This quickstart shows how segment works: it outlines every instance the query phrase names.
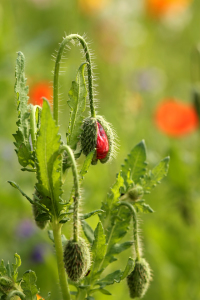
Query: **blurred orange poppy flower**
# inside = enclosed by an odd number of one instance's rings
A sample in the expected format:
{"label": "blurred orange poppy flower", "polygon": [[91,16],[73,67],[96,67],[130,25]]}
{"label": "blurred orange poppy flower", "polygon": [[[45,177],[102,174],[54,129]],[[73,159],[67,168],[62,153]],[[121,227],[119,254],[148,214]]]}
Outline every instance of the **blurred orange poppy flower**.
{"label": "blurred orange poppy flower", "polygon": [[111,0],[78,0],[78,5],[82,12],[86,14],[91,14],[96,13],[102,10],[110,1]]}
{"label": "blurred orange poppy flower", "polygon": [[198,125],[198,118],[197,114],[195,110],[191,105],[183,103],[174,99],[166,99],[163,101],[157,106],[154,117],[157,128],[166,134],[170,136],[179,137],[190,133],[197,129]]}
{"label": "blurred orange poppy flower", "polygon": [[52,102],[53,91],[52,87],[49,86],[49,83],[45,82],[40,82],[31,87],[30,91],[30,95],[29,102],[30,103],[34,105],[37,105],[42,106],[43,102],[43,97],[47,99],[52,106],[53,100]]}
{"label": "blurred orange poppy flower", "polygon": [[178,13],[184,11],[188,6],[192,0],[145,0],[146,8],[148,13],[151,15],[158,17],[160,17],[170,13]]}

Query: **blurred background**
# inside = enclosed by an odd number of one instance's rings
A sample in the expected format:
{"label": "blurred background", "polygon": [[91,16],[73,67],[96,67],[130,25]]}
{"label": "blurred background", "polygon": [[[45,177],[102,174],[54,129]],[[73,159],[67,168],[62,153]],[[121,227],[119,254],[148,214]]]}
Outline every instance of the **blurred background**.
{"label": "blurred background", "polygon": [[[0,178],[0,258],[12,262],[14,253],[20,254],[23,263],[20,269],[21,275],[28,269],[36,271],[41,295],[45,298],[48,292],[52,290],[52,300],[60,299],[54,250],[46,232],[39,231],[34,224],[30,205],[21,195],[8,184],[7,180],[15,181],[31,197],[35,180],[34,174],[23,173],[20,169],[14,149],[12,134],[16,131],[17,112],[14,91],[15,75],[15,63],[18,51],[22,51],[26,58],[26,76],[30,91],[30,102],[35,103],[44,95],[51,100],[54,62],[53,56],[64,35],[72,33],[85,34],[94,55],[94,62],[96,66],[98,112],[113,124],[119,139],[119,148],[115,159],[109,164],[92,166],[84,181],[82,211],[86,212],[99,208],[115,178],[125,157],[136,144],[144,139],[147,145],[149,166],[153,167],[167,155],[171,156],[169,175],[145,198],[154,210],[155,214],[141,215],[141,224],[143,252],[152,269],[153,281],[144,299],[165,300],[200,300],[200,288],[199,284],[200,272],[200,218],[200,144],[198,124],[198,111],[194,105],[194,89],[198,88],[200,64],[200,59],[195,48],[200,40],[200,1],[195,0],[28,0],[0,0]],[[75,78],[78,67],[83,60],[79,47],[72,46],[70,51],[66,52],[66,60],[63,66],[65,71],[60,78],[60,107],[61,129],[63,139],[68,126],[69,110],[66,103],[71,83]],[[109,288],[115,300],[130,299],[125,281]],[[123,268],[130,251],[126,250],[121,256],[118,262],[113,263],[112,270]],[[66,235],[70,239],[70,225],[63,228]],[[92,217],[89,224],[94,228],[98,218]],[[96,294],[96,299],[106,299],[110,296]],[[69,186],[72,182],[72,178],[68,178]]]}

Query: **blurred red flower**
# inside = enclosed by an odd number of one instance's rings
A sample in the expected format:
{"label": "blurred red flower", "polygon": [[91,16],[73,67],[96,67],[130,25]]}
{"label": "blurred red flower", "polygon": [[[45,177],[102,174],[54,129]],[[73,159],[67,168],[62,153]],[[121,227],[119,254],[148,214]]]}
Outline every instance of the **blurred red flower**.
{"label": "blurred red flower", "polygon": [[52,98],[53,94],[53,90],[51,86],[49,86],[49,83],[45,82],[40,82],[31,87],[30,91],[30,95],[29,102],[30,103],[34,105],[38,105],[42,107],[43,101],[43,97],[47,99],[49,102],[51,106],[53,102]]}
{"label": "blurred red flower", "polygon": [[161,17],[167,14],[172,13],[179,13],[183,11],[188,8],[189,3],[193,0],[146,0],[145,2],[147,11],[149,14],[157,17]]}
{"label": "blurred red flower", "polygon": [[198,125],[198,117],[196,112],[192,105],[186,104],[181,102],[174,99],[166,99],[160,103],[159,104],[156,109],[154,118],[157,128],[166,134],[170,136],[179,137],[190,133],[197,129]]}

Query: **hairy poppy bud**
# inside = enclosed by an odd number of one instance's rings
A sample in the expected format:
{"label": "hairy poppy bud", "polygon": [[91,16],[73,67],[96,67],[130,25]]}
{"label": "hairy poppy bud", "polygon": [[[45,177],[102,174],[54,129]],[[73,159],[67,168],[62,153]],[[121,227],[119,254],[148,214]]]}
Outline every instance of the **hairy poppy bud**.
{"label": "hairy poppy bud", "polygon": [[130,297],[133,298],[139,297],[139,298],[143,297],[146,292],[148,288],[151,276],[150,273],[150,269],[149,265],[146,261],[145,259],[142,259],[138,261],[136,260],[134,269],[127,277],[127,282],[129,287]]}
{"label": "hairy poppy bud", "polygon": [[115,144],[114,139],[114,133],[112,128],[110,124],[101,116],[98,116],[94,118],[90,117],[86,118],[83,122],[83,128],[81,136],[81,142],[83,153],[87,156],[92,150],[96,148],[96,149],[92,162],[92,164],[96,164],[99,159],[101,163],[105,163],[108,161],[113,157],[114,153]]}
{"label": "hairy poppy bud", "polygon": [[[44,229],[46,226],[48,222],[49,221],[45,219],[44,217],[43,219],[44,215],[45,214],[41,214],[39,209],[37,205],[35,204],[32,205],[33,214],[36,224],[40,229]],[[42,195],[37,191],[36,190],[33,196],[33,200],[35,201],[38,199],[36,198],[42,199]]]}
{"label": "hairy poppy bud", "polygon": [[83,239],[79,238],[79,242],[74,242],[73,240],[69,240],[66,245],[65,247],[64,254],[64,262],[65,268],[69,278],[73,281],[76,282],[80,280],[86,273],[90,265],[90,254],[89,249],[86,243]]}
{"label": "hairy poppy bud", "polygon": [[128,196],[130,199],[131,200],[135,201],[142,197],[144,193],[143,188],[139,185],[134,186],[132,189],[131,188],[128,192]]}

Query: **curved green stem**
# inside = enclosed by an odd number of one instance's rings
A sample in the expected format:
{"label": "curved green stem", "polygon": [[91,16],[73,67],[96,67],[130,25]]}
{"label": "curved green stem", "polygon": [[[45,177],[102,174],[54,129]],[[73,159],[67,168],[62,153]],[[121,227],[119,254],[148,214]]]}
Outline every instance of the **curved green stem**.
{"label": "curved green stem", "polygon": [[122,205],[126,206],[131,210],[133,218],[133,230],[134,242],[136,254],[136,258],[139,262],[140,258],[140,250],[139,243],[138,230],[138,226],[137,215],[134,207],[130,204],[126,202],[120,202],[119,206],[123,206]]}
{"label": "curved green stem", "polygon": [[57,263],[59,279],[61,291],[63,299],[64,300],[69,300],[71,299],[68,285],[66,272],[65,271],[63,259],[63,252],[61,236],[61,227],[62,225],[57,221],[59,220],[53,220],[52,225],[53,233],[54,237],[54,241],[56,253]]}
{"label": "curved green stem", "polygon": [[74,180],[74,192],[75,190],[74,199],[74,205],[73,224],[73,238],[76,243],[78,240],[79,225],[78,218],[79,205],[80,191],[78,175],[78,173],[75,158],[73,152],[69,146],[65,145],[64,144],[61,148],[61,151],[66,151],[71,162],[72,171]]}
{"label": "curved green stem", "polygon": [[53,95],[53,115],[57,125],[58,125],[58,81],[59,75],[60,63],[65,46],[72,40],[78,40],[81,44],[83,48],[85,55],[87,63],[88,83],[89,96],[91,115],[93,117],[95,117],[96,113],[95,112],[94,104],[93,91],[93,81],[91,62],[91,58],[88,46],[84,38],[77,34],[72,34],[70,35],[65,37],[60,45],[57,55],[55,66],[54,74]]}
{"label": "curved green stem", "polygon": [[6,300],[9,300],[15,296],[21,297],[20,298],[21,300],[25,300],[26,299],[24,293],[20,292],[22,291],[15,290],[13,291],[12,291],[7,295]]}

